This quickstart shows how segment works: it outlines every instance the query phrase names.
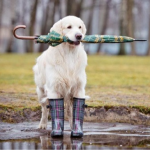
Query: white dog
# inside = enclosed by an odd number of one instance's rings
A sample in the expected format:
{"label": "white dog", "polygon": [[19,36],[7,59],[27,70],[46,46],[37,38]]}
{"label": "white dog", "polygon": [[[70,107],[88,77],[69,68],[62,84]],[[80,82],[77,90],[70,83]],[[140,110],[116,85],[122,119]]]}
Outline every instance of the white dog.
{"label": "white dog", "polygon": [[75,97],[85,98],[85,94],[86,76],[85,70],[87,63],[87,56],[83,46],[79,41],[80,40],[84,38],[86,32],[86,28],[82,20],[81,19],[74,16],[67,16],[54,24],[50,31],[55,31],[62,35],[66,36],[72,41],[74,42],[70,43],[65,43],[65,42],[55,47],[48,46],[50,47],[40,55],[37,59],[36,65],[33,67],[34,75],[35,82],[37,87],[36,91],[37,91],[39,101],[41,102],[42,110],[42,115],[41,120],[39,126],[39,128],[45,128],[47,127],[48,117],[49,112],[46,106],[48,102],[47,100],[53,98],[51,99],[58,98],[64,98],[65,103],[70,111],[68,118],[70,122],[71,125],[72,123],[72,98]]}

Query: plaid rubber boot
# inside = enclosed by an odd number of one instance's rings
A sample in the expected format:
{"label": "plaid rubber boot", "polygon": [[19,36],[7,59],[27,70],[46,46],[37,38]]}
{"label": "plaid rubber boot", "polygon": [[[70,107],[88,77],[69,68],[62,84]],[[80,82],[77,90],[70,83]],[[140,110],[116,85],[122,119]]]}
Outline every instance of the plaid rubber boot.
{"label": "plaid rubber boot", "polygon": [[63,136],[64,124],[64,99],[49,99],[49,104],[51,105],[47,106],[50,108],[51,118],[52,124],[52,128],[51,137],[61,137]]}
{"label": "plaid rubber boot", "polygon": [[77,98],[73,98],[73,128],[71,132],[71,137],[82,137],[83,135],[83,126],[84,112],[84,108],[86,107],[85,103],[85,99]]}
{"label": "plaid rubber boot", "polygon": [[81,150],[82,149],[82,145],[83,141],[80,139],[81,140],[77,139],[70,140],[72,141],[72,150]]}
{"label": "plaid rubber boot", "polygon": [[52,145],[52,150],[63,150],[63,140],[53,140],[51,141]]}

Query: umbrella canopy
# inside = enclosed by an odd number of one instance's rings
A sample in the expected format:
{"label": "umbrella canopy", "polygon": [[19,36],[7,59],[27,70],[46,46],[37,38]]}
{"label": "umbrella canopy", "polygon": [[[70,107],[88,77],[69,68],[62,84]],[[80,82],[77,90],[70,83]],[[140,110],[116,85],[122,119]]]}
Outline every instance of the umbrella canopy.
{"label": "umbrella canopy", "polygon": [[[129,42],[138,41],[130,37],[125,36],[121,36],[105,35],[85,35],[84,39],[82,40],[81,41],[81,42],[86,43],[120,43]],[[37,38],[36,42],[39,43],[48,43],[52,46],[56,46],[64,42],[70,42],[70,43],[72,42],[68,37],[60,35],[60,34],[54,31],[51,32],[47,34],[49,35],[42,35]],[[142,40],[137,40],[140,41]]]}
{"label": "umbrella canopy", "polygon": [[[19,39],[30,40],[36,40],[37,43],[48,43],[52,46],[56,46],[64,42],[68,42],[71,43],[74,41],[71,41],[68,37],[61,35],[58,33],[54,31],[53,31],[49,33],[47,34],[49,35],[32,36],[19,36],[14,32],[18,29],[21,28],[25,29],[27,27],[24,25],[19,25],[15,27],[13,31],[14,36]],[[79,40],[80,42],[87,43],[121,43],[137,41],[147,41],[145,40],[137,40],[133,38],[125,36],[121,36],[105,35],[85,35],[84,39],[83,40]]]}

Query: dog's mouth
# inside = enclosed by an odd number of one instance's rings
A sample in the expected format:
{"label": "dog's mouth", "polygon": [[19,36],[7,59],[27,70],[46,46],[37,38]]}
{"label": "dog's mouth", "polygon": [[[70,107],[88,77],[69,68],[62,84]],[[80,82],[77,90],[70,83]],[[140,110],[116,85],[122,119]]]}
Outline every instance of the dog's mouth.
{"label": "dog's mouth", "polygon": [[73,45],[77,45],[76,46],[80,44],[80,41],[70,41],[69,44]]}

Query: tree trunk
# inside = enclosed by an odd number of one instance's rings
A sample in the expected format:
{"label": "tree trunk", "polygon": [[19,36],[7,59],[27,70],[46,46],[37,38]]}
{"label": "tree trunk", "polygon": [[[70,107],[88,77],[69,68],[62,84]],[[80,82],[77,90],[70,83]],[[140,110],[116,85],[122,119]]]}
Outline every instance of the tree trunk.
{"label": "tree trunk", "polygon": [[[4,7],[3,4],[4,1],[2,0],[0,0],[0,29],[2,24],[2,19],[3,7]],[[1,35],[1,34],[0,33],[0,35]]]}
{"label": "tree trunk", "polygon": [[44,31],[48,32],[49,30],[53,25],[55,21],[55,16],[56,4],[58,4],[53,2],[55,1],[48,1],[50,2],[49,5],[50,6],[51,5],[54,7],[50,8],[52,7],[47,8],[50,10],[48,11],[47,9],[48,13],[48,18],[49,18],[51,19],[47,19],[46,26],[46,30]]}
{"label": "tree trunk", "polygon": [[[128,36],[135,38],[134,37],[134,27],[133,29],[134,26],[133,13],[132,13],[134,5],[134,0],[126,0],[127,6],[127,13],[128,27],[127,26],[128,32]],[[131,43],[131,55],[136,55],[135,48],[135,43],[133,43],[135,42]]]}
{"label": "tree trunk", "polygon": [[[11,13],[12,11],[11,15],[10,19],[11,19],[9,28],[11,34],[11,29],[15,26],[16,23],[18,18],[17,17],[15,9],[15,6],[16,0],[12,0],[11,2],[10,0],[10,4],[9,2]],[[7,53],[11,53],[12,51],[13,37],[12,33],[11,35],[10,33],[10,36],[8,40],[6,51]]]}
{"label": "tree trunk", "polygon": [[[59,2],[58,0],[54,0],[52,1],[48,1],[48,5],[47,5],[45,13],[42,15],[45,15],[46,13],[45,20],[45,21],[43,20],[44,23],[42,28],[41,30],[42,34],[48,34],[48,33],[50,29],[53,25],[55,21],[55,16],[56,8],[59,7]],[[40,44],[39,50],[37,51],[42,52],[46,49],[47,49],[48,45],[46,44]],[[53,6],[52,8],[50,7]],[[50,18],[52,19],[49,19]]]}
{"label": "tree trunk", "polygon": [[[120,14],[120,18],[119,23],[120,21],[120,35],[125,35],[126,23],[125,25],[126,19],[126,4],[125,0],[122,0],[121,3]],[[125,49],[125,43],[121,43],[120,46],[119,50],[118,55],[125,55],[126,54]]]}
{"label": "tree trunk", "polygon": [[[105,8],[105,11],[103,20],[103,24],[102,29],[100,34],[103,35],[106,33],[107,25],[108,20],[109,16],[109,9],[110,11],[109,6],[111,2],[111,0],[107,0]],[[101,50],[101,46],[103,45],[99,44],[97,50],[97,54],[99,54]]]}
{"label": "tree trunk", "polygon": [[[41,26],[41,34],[43,35],[47,34],[48,31],[46,31],[47,27],[48,17],[49,19],[49,14],[50,10],[49,12],[50,8],[50,1],[48,1],[46,8],[47,9],[43,8],[43,18]],[[39,52],[43,52],[44,50],[45,44],[40,44],[38,51]]]}
{"label": "tree trunk", "polygon": [[[149,10],[149,35],[148,46],[147,55],[150,56],[150,8]],[[150,6],[150,0],[149,2],[149,8]]]}
{"label": "tree trunk", "polygon": [[67,16],[72,14],[72,8],[75,3],[75,1],[67,0],[66,11]]}
{"label": "tree trunk", "polygon": [[[38,3],[38,0],[34,0],[33,8],[31,14],[30,20],[29,31],[29,35],[32,36],[34,35],[35,24],[36,20],[36,15]],[[33,42],[34,41],[29,41],[29,46],[27,50],[27,52],[33,52],[34,47]]]}
{"label": "tree trunk", "polygon": [[[91,5],[90,10],[89,19],[87,25],[87,33],[85,34],[90,35],[92,32],[92,24],[93,20],[94,8],[96,1],[97,0],[93,0],[92,4]],[[89,49],[87,46],[86,53],[89,54]]]}
{"label": "tree trunk", "polygon": [[52,20],[51,24],[53,25],[55,21],[55,16],[56,8],[58,3],[57,0],[53,0],[53,5],[52,18],[51,16]]}
{"label": "tree trunk", "polygon": [[[58,0],[51,0],[53,1],[48,1],[48,3],[45,11],[43,10],[44,13],[43,14],[45,17],[42,22],[43,22],[41,29],[41,33],[43,34],[47,34],[49,31],[49,30],[53,25],[55,21],[55,17],[56,9],[58,9],[60,17],[61,17],[60,12],[61,11],[60,8],[62,8],[58,5],[60,5],[60,1]],[[40,44],[38,52],[43,52],[46,48],[47,50],[48,45],[46,44]],[[50,7],[53,6],[52,8]],[[49,19],[50,18],[52,19]]]}
{"label": "tree trunk", "polygon": [[62,16],[62,11],[63,13],[61,6],[61,0],[59,0],[58,3],[59,10],[58,8],[59,13],[59,17],[61,20]]}
{"label": "tree trunk", "polygon": [[2,37],[1,36],[2,36],[1,32],[2,28],[2,20],[3,8],[4,7],[3,4],[4,1],[2,0],[0,0],[0,45],[1,45]]}
{"label": "tree trunk", "polygon": [[[11,36],[7,44],[8,45],[6,49],[7,54],[8,53],[12,53],[12,46],[13,40],[12,36]],[[12,28],[12,25],[11,26]]]}
{"label": "tree trunk", "polygon": [[92,32],[92,24],[93,20],[94,8],[96,1],[97,0],[93,0],[90,11],[89,18],[87,25],[87,35],[91,34]]}
{"label": "tree trunk", "polygon": [[81,17],[82,8],[83,2],[83,0],[81,0],[78,2],[77,3],[76,9],[75,16],[80,17]]}
{"label": "tree trunk", "polygon": [[67,0],[66,10],[66,14],[69,15],[73,15],[79,17],[81,16],[83,1],[84,0],[78,0],[70,1],[72,0]]}

